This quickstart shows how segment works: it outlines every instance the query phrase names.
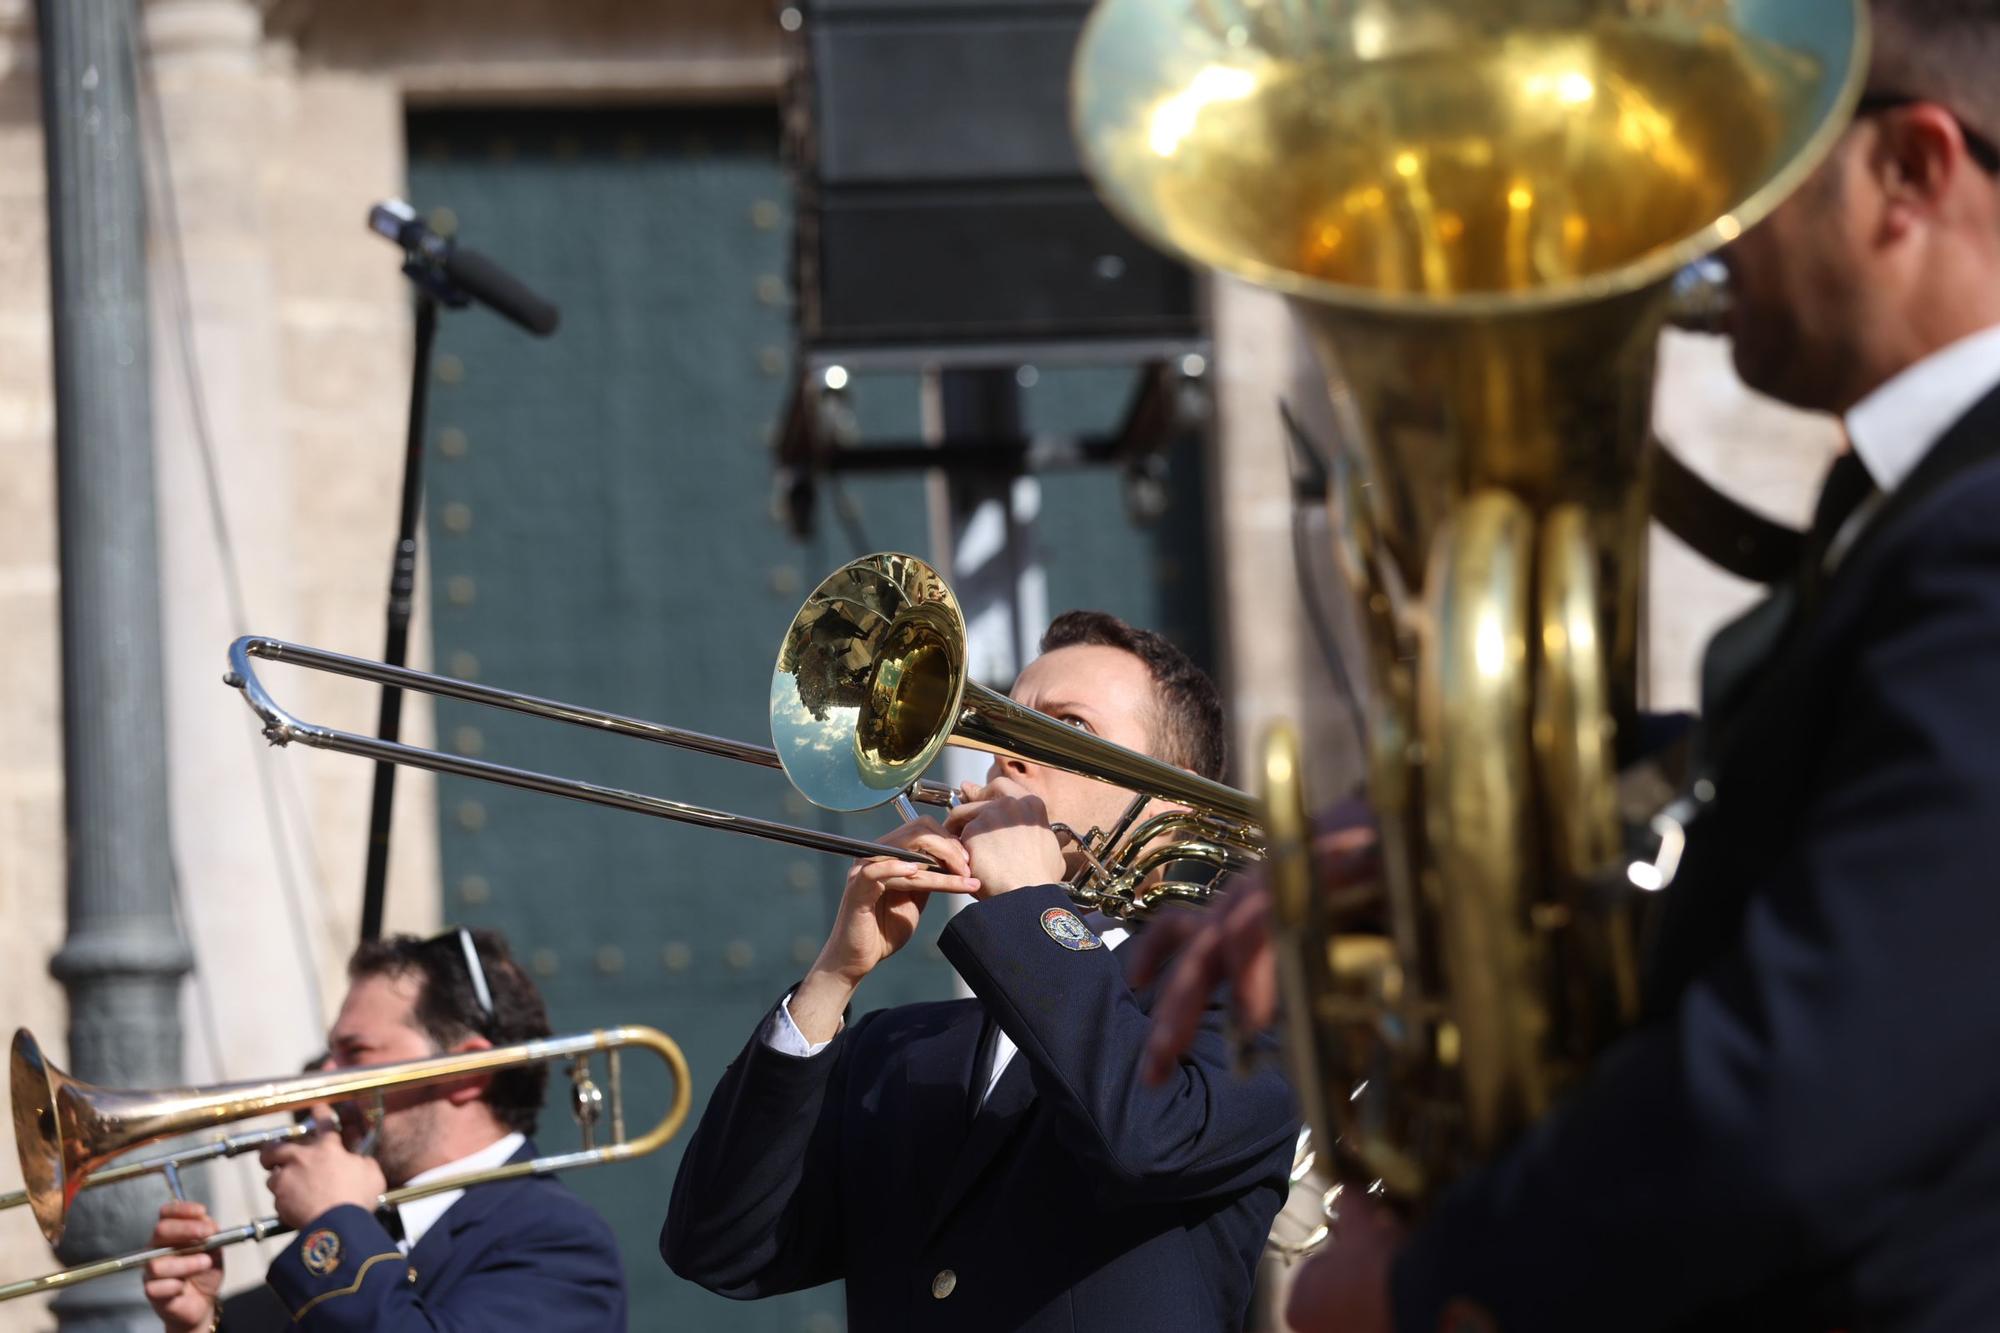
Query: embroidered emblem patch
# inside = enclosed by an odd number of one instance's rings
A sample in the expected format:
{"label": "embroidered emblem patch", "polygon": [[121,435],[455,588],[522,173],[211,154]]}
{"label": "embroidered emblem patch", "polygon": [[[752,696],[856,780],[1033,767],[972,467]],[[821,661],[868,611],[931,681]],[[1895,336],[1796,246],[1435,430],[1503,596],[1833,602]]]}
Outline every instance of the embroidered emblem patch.
{"label": "embroidered emblem patch", "polygon": [[1100,938],[1089,930],[1075,913],[1065,908],[1055,907],[1046,910],[1041,916],[1040,923],[1043,929],[1056,943],[1071,951],[1084,951],[1103,947]]}
{"label": "embroidered emblem patch", "polygon": [[307,1236],[301,1244],[301,1261],[312,1275],[324,1277],[334,1271],[339,1266],[341,1247],[339,1236],[331,1229],[320,1229]]}

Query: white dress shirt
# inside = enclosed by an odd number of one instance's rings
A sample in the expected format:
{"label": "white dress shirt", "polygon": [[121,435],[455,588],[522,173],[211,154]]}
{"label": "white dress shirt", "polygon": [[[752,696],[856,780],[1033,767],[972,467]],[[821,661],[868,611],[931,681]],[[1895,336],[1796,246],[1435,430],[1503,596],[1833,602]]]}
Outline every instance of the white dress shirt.
{"label": "white dress shirt", "polygon": [[1846,414],[1845,424],[1850,443],[1878,490],[1845,524],[1828,552],[1828,564],[1837,562],[1885,501],[1911,474],[1949,428],[2000,382],[2000,325],[1995,325],[1950,344],[1902,371],[1878,387]]}
{"label": "white dress shirt", "polygon": [[1894,492],[1947,430],[2000,381],[2000,325],[1995,325],[1944,347],[1892,377],[1850,410],[1846,418],[1848,436],[1878,489]]}
{"label": "white dress shirt", "polygon": [[[810,1042],[796,1025],[790,1013],[788,993],[766,1023],[760,1037],[766,1046],[781,1053],[802,1058],[818,1055],[832,1041]],[[982,1106],[1018,1049],[1005,1032],[995,1027],[993,1049],[981,1057],[989,1061],[980,1100]],[[1130,932],[1099,913],[1091,913],[1082,918],[1086,927],[1097,935],[1107,950],[1114,950],[1128,938]]]}
{"label": "white dress shirt", "polygon": [[[515,1131],[479,1150],[460,1159],[420,1173],[410,1179],[406,1184],[419,1185],[446,1178],[485,1170],[505,1164],[525,1144],[525,1136]],[[464,1193],[463,1189],[445,1192],[406,1202],[396,1207],[405,1233],[397,1246],[406,1256],[412,1251],[425,1234]]]}

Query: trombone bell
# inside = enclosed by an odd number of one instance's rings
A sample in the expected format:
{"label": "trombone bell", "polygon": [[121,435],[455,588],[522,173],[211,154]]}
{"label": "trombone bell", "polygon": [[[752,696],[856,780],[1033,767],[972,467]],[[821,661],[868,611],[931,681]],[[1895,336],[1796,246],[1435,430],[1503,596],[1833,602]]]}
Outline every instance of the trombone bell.
{"label": "trombone bell", "polygon": [[72,1080],[44,1060],[39,1045],[26,1029],[19,1029],[13,1038],[10,1062],[10,1079],[14,1132],[30,1208],[43,1233],[52,1245],[61,1241],[68,1209],[81,1185],[67,1168],[67,1146],[76,1140],[77,1127],[66,1118],[59,1094]]}
{"label": "trombone bell", "polygon": [[1142,818],[1139,800],[1114,830],[1074,831],[1085,864],[1068,883],[1072,900],[1121,919],[1169,900],[1203,902],[1208,890],[1181,885],[1150,893],[1152,873],[1177,862],[1200,863],[1222,872],[1240,870],[1263,854],[1256,802],[1246,794],[1058,721],[968,679],[965,618],[945,581],[924,561],[906,554],[880,553],[855,560],[831,573],[809,596],[784,637],[771,681],[770,716],[774,749],[797,790],[822,808],[849,812],[886,804],[902,794],[949,744],[1074,772],[1142,796],[1184,806],[1189,813]]}
{"label": "trombone bell", "polygon": [[771,683],[770,715],[774,747],[797,790],[821,808],[849,812],[887,804],[914,782],[948,744],[1062,769],[1245,825],[1255,824],[1259,805],[1247,794],[1055,720],[968,679],[965,620],[947,584],[929,564],[911,554],[879,553],[852,561],[831,573],[806,600],[784,637]]}
{"label": "trombone bell", "polygon": [[931,566],[910,555],[878,554],[846,564],[822,581],[797,614],[783,639],[771,681],[770,714],[773,743],[789,779],[804,796],[823,809],[852,812],[885,804],[915,784],[950,739],[967,681],[964,618],[949,587]]}

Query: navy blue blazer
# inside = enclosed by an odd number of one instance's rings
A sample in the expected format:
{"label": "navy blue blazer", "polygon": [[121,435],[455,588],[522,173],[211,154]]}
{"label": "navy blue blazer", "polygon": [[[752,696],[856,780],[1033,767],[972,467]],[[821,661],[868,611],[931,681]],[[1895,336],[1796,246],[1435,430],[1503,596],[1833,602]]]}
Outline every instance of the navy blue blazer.
{"label": "navy blue blazer", "polygon": [[[268,1269],[267,1284],[296,1325],[308,1333],[373,1330],[407,1333],[446,1329],[456,1333],[600,1333],[625,1330],[627,1319],[625,1284],[615,1238],[601,1216],[555,1178],[531,1176],[469,1188],[423,1236],[406,1260],[372,1212],[350,1205],[333,1208],[303,1228]],[[529,1161],[536,1153],[529,1142],[510,1161]],[[233,1328],[238,1314],[233,1306],[225,1315],[225,1329]]]}
{"label": "navy blue blazer", "polygon": [[1398,1324],[1405,1333],[1434,1333],[1445,1301],[1463,1295],[1489,1307],[1505,1330],[1833,1330],[1943,1333],[2000,1326],[2000,850],[2000,391],[1956,424],[1887,502],[1823,588],[1817,605],[1719,723],[1715,804],[1694,826],[1655,941],[1651,1021],[1614,1046],[1578,1092],[1497,1161],[1449,1193],[1400,1257],[1393,1274]]}
{"label": "navy blue blazer", "polygon": [[[788,1057],[754,1036],[723,1077],[683,1158],[660,1242],[674,1272],[726,1297],[752,1299],[843,1279],[852,1333],[887,1329],[1056,1333],[1233,1329],[1243,1323],[1258,1253],[1284,1196],[1298,1122],[1288,1085],[1269,1059],[1245,1078],[1232,1071],[1221,1011],[1212,1009],[1191,1054],[1165,1088],[1145,1088],[1136,1076],[1147,1036],[1150,993],[1134,993],[1110,950],[1064,927],[1076,922],[1061,886],[1047,884],[970,904],[943,929],[940,945],[978,999],[907,1005],[861,1016],[813,1058]],[[988,1016],[1019,1048],[982,1108],[974,1088]]]}

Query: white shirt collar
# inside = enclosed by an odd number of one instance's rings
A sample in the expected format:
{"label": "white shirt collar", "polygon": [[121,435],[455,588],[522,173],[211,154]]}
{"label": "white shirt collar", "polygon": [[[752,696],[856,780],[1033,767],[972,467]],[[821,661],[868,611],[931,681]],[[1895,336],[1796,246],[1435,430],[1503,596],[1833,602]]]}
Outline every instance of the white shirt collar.
{"label": "white shirt collar", "polygon": [[[409,1185],[421,1185],[442,1179],[486,1170],[505,1164],[525,1143],[524,1135],[514,1131],[491,1144],[462,1158],[419,1173],[405,1183]],[[463,1189],[440,1193],[404,1203],[397,1207],[405,1235],[399,1246],[406,1255],[412,1251],[426,1233],[463,1194]]]}
{"label": "white shirt collar", "polygon": [[1877,487],[1886,495],[1901,485],[1948,429],[2000,381],[2000,325],[1995,325],[1946,346],[1887,380],[1848,412],[1845,425],[1852,445]]}

